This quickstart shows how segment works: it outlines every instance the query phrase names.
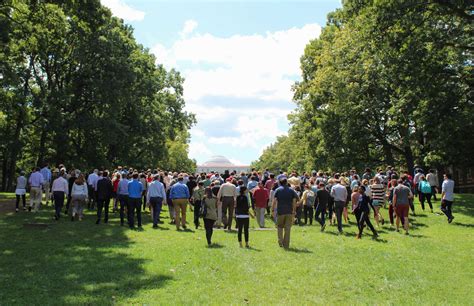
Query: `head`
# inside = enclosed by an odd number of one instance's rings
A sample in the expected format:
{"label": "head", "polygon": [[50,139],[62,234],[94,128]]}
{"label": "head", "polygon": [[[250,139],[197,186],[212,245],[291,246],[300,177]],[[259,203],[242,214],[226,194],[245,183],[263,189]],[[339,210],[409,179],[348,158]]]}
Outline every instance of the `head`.
{"label": "head", "polygon": [[452,178],[452,177],[451,173],[448,173],[444,174],[444,179],[447,179],[451,180]]}
{"label": "head", "polygon": [[319,185],[319,189],[324,189],[325,187],[325,185],[322,181]]}
{"label": "head", "polygon": [[364,194],[366,190],[367,189],[363,186],[359,186],[358,188],[358,192],[361,194]]}
{"label": "head", "polygon": [[287,186],[288,184],[288,182],[286,178],[284,178],[280,180],[280,185],[283,186]]}
{"label": "head", "polygon": [[245,195],[246,190],[247,192],[247,187],[243,186],[242,185],[239,189],[240,195]]}
{"label": "head", "polygon": [[135,180],[138,179],[139,175],[137,172],[135,172],[132,174],[132,178]]}
{"label": "head", "polygon": [[398,185],[402,185],[404,181],[403,179],[398,179],[398,182],[397,180]]}

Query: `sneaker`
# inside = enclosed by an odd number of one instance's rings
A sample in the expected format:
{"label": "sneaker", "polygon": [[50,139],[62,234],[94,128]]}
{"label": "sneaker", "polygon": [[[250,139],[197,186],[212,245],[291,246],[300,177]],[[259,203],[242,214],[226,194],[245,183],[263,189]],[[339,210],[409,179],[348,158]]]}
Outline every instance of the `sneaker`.
{"label": "sneaker", "polygon": [[155,226],[154,224],[152,228],[158,228],[158,225],[155,224]]}
{"label": "sneaker", "polygon": [[384,219],[381,220],[382,225],[386,224],[385,223]]}
{"label": "sneaker", "polygon": [[357,240],[361,239],[361,238],[360,234],[357,234],[356,237]]}
{"label": "sneaker", "polygon": [[32,209],[30,205],[28,208],[29,213],[30,212],[31,212]]}
{"label": "sneaker", "polygon": [[24,211],[28,210],[27,209],[24,205],[23,210]]}
{"label": "sneaker", "polygon": [[454,218],[455,217],[450,217],[452,218],[448,219],[448,223],[452,223],[452,222]]}
{"label": "sneaker", "polygon": [[160,220],[158,220],[157,223],[160,224],[164,224],[164,222]]}
{"label": "sneaker", "polygon": [[182,228],[186,230],[187,229],[186,225],[181,226],[184,227]]}
{"label": "sneaker", "polygon": [[324,232],[326,225],[327,224],[323,224],[321,227],[321,232]]}
{"label": "sneaker", "polygon": [[18,207],[17,209],[16,207],[15,212],[18,213],[19,211]]}
{"label": "sneaker", "polygon": [[247,242],[245,247],[248,249],[250,248],[249,244]]}

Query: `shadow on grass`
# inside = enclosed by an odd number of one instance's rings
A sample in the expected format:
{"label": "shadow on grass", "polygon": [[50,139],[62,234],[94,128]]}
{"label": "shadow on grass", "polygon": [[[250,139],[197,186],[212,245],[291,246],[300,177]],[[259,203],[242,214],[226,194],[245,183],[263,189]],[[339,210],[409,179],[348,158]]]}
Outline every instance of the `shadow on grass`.
{"label": "shadow on grass", "polygon": [[207,246],[207,248],[214,249],[219,249],[224,248],[224,246],[218,243],[212,243],[212,244]]}
{"label": "shadow on grass", "polygon": [[[163,274],[151,274],[144,270],[145,259],[130,255],[126,250],[134,244],[125,234],[128,228],[113,225],[105,226],[95,226],[95,216],[88,214],[83,222],[73,222],[63,219],[58,222],[50,220],[51,210],[45,210],[37,214],[8,215],[0,218],[0,239],[1,243],[0,260],[0,286],[9,290],[0,290],[1,303],[30,305],[37,304],[113,304],[135,296],[141,290],[163,287],[173,276]],[[23,227],[23,223],[36,223],[44,222],[49,224],[47,228]]]}
{"label": "shadow on grass", "polygon": [[250,246],[244,249],[246,249],[247,250],[257,252],[261,252],[262,250],[255,248],[251,246]]}
{"label": "shadow on grass", "polygon": [[305,248],[299,248],[291,247],[285,250],[285,251],[289,252],[298,253],[305,253],[310,254],[308,253],[313,253],[312,251]]}
{"label": "shadow on grass", "polygon": [[454,220],[451,224],[457,226],[465,227],[470,228],[474,227],[474,224],[468,224],[456,222],[455,219]]}

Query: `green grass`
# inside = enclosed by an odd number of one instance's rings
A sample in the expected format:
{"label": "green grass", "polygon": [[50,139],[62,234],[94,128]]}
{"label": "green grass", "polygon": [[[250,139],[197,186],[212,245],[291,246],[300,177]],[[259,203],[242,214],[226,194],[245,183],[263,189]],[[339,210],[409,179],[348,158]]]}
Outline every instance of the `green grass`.
{"label": "green grass", "polygon": [[[207,248],[203,229],[192,232],[178,232],[170,225],[164,225],[163,229],[152,230],[149,215],[145,216],[144,232],[132,231],[120,226],[116,215],[109,225],[95,225],[93,213],[88,213],[85,221],[72,223],[68,220],[53,221],[51,207],[37,214],[21,212],[0,215],[0,305],[79,304],[158,304],[162,305],[217,304],[290,305],[313,304],[471,304],[474,299],[473,233],[474,219],[474,195],[459,195],[454,206],[455,221],[451,224],[447,224],[445,216],[425,212],[412,219],[413,226],[410,237],[390,230],[387,224],[380,232],[380,240],[374,241],[367,232],[360,241],[355,239],[356,224],[345,226],[345,235],[337,236],[335,227],[329,227],[322,234],[317,226],[293,227],[291,239],[292,251],[285,251],[277,246],[276,230],[250,232],[251,250],[238,248],[236,233],[215,231],[213,241],[218,244],[218,248]],[[52,224],[46,229],[25,227],[24,223],[41,222]],[[13,205],[3,198],[0,205]]]}

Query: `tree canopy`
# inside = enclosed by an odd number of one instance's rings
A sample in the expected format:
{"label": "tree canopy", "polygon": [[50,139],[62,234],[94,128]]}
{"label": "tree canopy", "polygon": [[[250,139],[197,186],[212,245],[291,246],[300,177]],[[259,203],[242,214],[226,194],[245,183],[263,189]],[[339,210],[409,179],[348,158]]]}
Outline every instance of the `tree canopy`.
{"label": "tree canopy", "polygon": [[156,65],[156,58],[145,48],[136,42],[133,36],[133,29],[118,18],[112,16],[110,10],[101,5],[99,0],[77,1],[72,0],[50,1],[5,0],[0,5],[0,139],[0,154],[2,162],[2,190],[10,189],[15,171],[46,162],[54,164],[62,163],[75,167],[109,167],[115,165],[142,167],[169,167],[174,170],[192,170],[195,165],[187,156],[189,136],[188,130],[195,121],[194,115],[184,111],[183,88],[183,77],[175,70],[168,71],[161,65]]}
{"label": "tree canopy", "polygon": [[[287,137],[278,139],[276,143],[266,149],[254,166],[261,168],[271,168],[275,164],[282,164],[297,170],[322,169],[338,170],[353,167],[396,165],[411,169],[416,164],[434,167],[471,164],[474,151],[474,105],[472,100],[473,86],[473,4],[468,1],[431,1],[345,0],[342,8],[329,14],[320,37],[309,42],[301,59],[302,80],[294,85],[295,110],[289,117],[292,126]],[[294,152],[290,156],[282,152]]]}

